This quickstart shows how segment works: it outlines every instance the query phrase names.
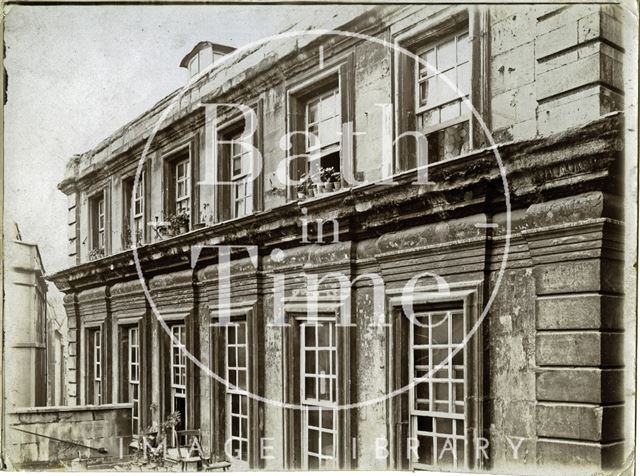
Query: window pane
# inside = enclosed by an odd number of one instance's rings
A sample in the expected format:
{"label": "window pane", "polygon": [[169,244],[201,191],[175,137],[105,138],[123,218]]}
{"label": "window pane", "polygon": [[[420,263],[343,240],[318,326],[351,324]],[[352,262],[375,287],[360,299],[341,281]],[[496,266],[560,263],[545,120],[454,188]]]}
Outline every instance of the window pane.
{"label": "window pane", "polygon": [[469,61],[470,55],[469,56],[470,47],[468,37],[468,33],[465,33],[458,36],[457,47],[457,60],[458,64]]}
{"label": "window pane", "polygon": [[461,313],[453,313],[451,318],[452,322],[452,344],[457,344],[461,343],[464,337],[463,320]]}
{"label": "window pane", "polygon": [[455,41],[453,38],[440,44],[437,48],[437,67],[440,73],[444,72],[454,66],[456,61]]}
{"label": "window pane", "polygon": [[456,101],[456,102],[446,105],[441,108],[441,122],[443,122],[454,119],[460,115],[460,109],[459,105],[460,103]]}
{"label": "window pane", "polygon": [[414,387],[415,399],[416,397],[415,406],[415,410],[430,410],[429,403],[429,382],[422,382],[424,383],[419,383]]}
{"label": "window pane", "polygon": [[239,182],[235,184],[235,193],[234,197],[236,200],[240,199],[244,197],[244,182]]}
{"label": "window pane", "polygon": [[[332,379],[328,377],[320,377],[318,380],[318,399],[325,401],[332,401],[331,397],[332,383]],[[322,375],[322,371],[320,374]]]}
{"label": "window pane", "polygon": [[320,467],[320,462],[317,456],[308,455],[308,469],[312,470],[319,469]]}
{"label": "window pane", "polygon": [[330,430],[334,429],[334,411],[332,410],[322,410],[322,428],[325,429]]}
{"label": "window pane", "polygon": [[[425,52],[420,55],[420,76],[426,77],[430,77],[435,74],[433,70],[436,68],[436,50],[433,48]],[[428,67],[431,66],[431,69]]]}
{"label": "window pane", "polygon": [[458,97],[458,94],[456,90],[456,69],[452,69],[447,71],[440,75],[439,79],[439,83],[438,102],[446,102],[454,99]]}
{"label": "window pane", "polygon": [[340,112],[341,108],[340,103],[340,95],[338,91],[334,90],[319,97],[307,102],[307,113],[305,129],[309,134],[314,136],[307,136],[307,149],[311,150],[317,147],[324,147],[338,143],[341,124]]}
{"label": "window pane", "polygon": [[432,314],[431,319],[431,338],[432,344],[448,344],[448,321],[447,314],[441,313]]}
{"label": "window pane", "polygon": [[332,351],[328,350],[322,350],[318,352],[318,373],[323,375],[323,373],[327,375],[331,373],[330,363]]}
{"label": "window pane", "polygon": [[458,66],[457,71],[457,82],[458,88],[463,95],[470,95],[471,77],[471,64],[467,62],[465,64]]}
{"label": "window pane", "polygon": [[333,435],[330,433],[323,433],[322,436],[322,455],[327,456],[333,456]]}
{"label": "window pane", "polygon": [[319,442],[320,438],[320,432],[316,430],[309,430],[308,436],[309,440],[308,442],[309,448],[309,452],[316,453],[314,454],[319,454],[320,446]]}
{"label": "window pane", "polygon": [[313,400],[317,399],[316,390],[316,381],[315,377],[308,377],[306,378],[305,379],[305,391],[304,395],[306,399],[309,399]]}
{"label": "window pane", "polygon": [[245,390],[247,389],[247,372],[244,370],[238,370],[238,388]]}
{"label": "window pane", "polygon": [[326,347],[330,346],[331,341],[331,337],[332,325],[328,323],[319,324],[316,328],[317,329],[318,343],[318,347]]}
{"label": "window pane", "polygon": [[317,124],[314,124],[307,129],[307,140],[308,148],[312,149],[316,147],[319,147],[320,143],[319,133]]}
{"label": "window pane", "polygon": [[435,104],[439,102],[439,97],[437,89],[437,77],[432,77],[423,81],[420,85],[420,94],[421,104],[429,106]]}
{"label": "window pane", "polygon": [[242,173],[242,161],[240,156],[237,156],[233,158],[232,163],[232,173],[234,176]]}
{"label": "window pane", "polygon": [[435,70],[437,66],[436,61],[436,56],[435,49],[431,49],[426,52],[423,58],[430,67],[431,65],[431,69],[426,65],[423,64],[422,66],[425,70],[426,77],[431,77],[435,75]]}
{"label": "window pane", "polygon": [[337,106],[336,101],[336,96],[333,94],[323,100],[321,104],[321,119],[324,120],[331,118],[336,115],[336,110]]}
{"label": "window pane", "polygon": [[306,324],[302,327],[304,327],[304,345],[308,347],[315,347],[316,343],[315,337],[316,335],[316,326],[314,325]]}
{"label": "window pane", "polygon": [[318,427],[319,425],[319,415],[320,411],[318,410],[308,410],[308,417],[309,425],[314,427]]}
{"label": "window pane", "polygon": [[316,370],[316,359],[315,361],[316,352],[314,351],[307,351],[305,354],[305,369],[306,373],[313,374],[315,374]]}
{"label": "window pane", "polygon": [[308,120],[309,124],[314,123],[318,121],[318,103],[314,102],[308,105]]}

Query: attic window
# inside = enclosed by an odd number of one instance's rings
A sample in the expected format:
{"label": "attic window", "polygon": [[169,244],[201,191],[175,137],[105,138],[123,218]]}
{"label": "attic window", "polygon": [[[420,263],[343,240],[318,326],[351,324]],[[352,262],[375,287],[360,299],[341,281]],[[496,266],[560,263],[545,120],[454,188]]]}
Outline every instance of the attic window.
{"label": "attic window", "polygon": [[197,52],[199,53],[189,60],[189,76],[192,77],[204,70],[213,63],[213,51],[209,48],[205,48]]}
{"label": "attic window", "polygon": [[205,69],[213,63],[214,56],[213,51],[211,47],[205,47],[199,51],[190,59],[188,67],[190,78],[196,75]]}
{"label": "attic window", "polygon": [[180,61],[180,67],[188,69],[189,77],[192,78],[198,74],[205,70],[225,55],[234,51],[233,47],[218,44],[206,41],[201,41]]}

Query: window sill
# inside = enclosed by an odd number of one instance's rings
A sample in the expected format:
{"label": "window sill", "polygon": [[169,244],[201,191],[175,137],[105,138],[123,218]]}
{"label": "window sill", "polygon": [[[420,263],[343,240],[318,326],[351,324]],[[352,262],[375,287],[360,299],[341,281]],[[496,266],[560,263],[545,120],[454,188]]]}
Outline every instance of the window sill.
{"label": "window sill", "polygon": [[314,203],[332,197],[343,195],[348,193],[352,189],[349,187],[342,187],[336,190],[318,193],[313,196],[299,197],[295,200],[292,200],[292,202],[305,203]]}

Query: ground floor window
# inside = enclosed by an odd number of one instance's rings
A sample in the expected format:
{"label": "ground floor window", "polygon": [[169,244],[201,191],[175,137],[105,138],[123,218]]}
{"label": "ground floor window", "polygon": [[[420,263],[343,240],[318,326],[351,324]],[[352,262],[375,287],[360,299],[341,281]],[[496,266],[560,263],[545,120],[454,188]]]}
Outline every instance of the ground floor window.
{"label": "ground floor window", "polygon": [[337,345],[335,321],[308,321],[301,324],[300,341],[301,363],[301,402],[304,408],[302,431],[303,452],[303,464],[305,469],[329,469],[336,468],[336,458],[337,412],[334,408],[337,403]]}
{"label": "ground floor window", "polygon": [[226,379],[227,383],[226,390],[226,412],[227,416],[226,429],[226,440],[229,452],[236,459],[245,462],[249,462],[249,399],[247,395],[249,374],[248,367],[247,326],[246,321],[240,321],[231,323],[225,327],[226,341]]}
{"label": "ground floor window", "polygon": [[128,392],[129,400],[132,404],[132,435],[138,435],[140,430],[140,347],[139,330],[137,326],[131,327],[127,330],[128,344],[128,370]]}
{"label": "ground floor window", "polygon": [[103,403],[103,385],[102,332],[100,328],[87,329],[86,339],[87,345],[86,361],[87,385],[87,404],[100,405]]}
{"label": "ground floor window", "polygon": [[466,435],[465,404],[466,381],[465,376],[465,353],[463,348],[456,350],[463,341],[466,327],[464,312],[461,308],[452,307],[431,312],[416,312],[409,333],[409,370],[410,380],[414,385],[410,391],[410,433],[413,442],[417,442],[417,450],[412,455],[413,467],[429,469],[447,467],[457,468],[464,467],[467,450],[465,446]]}
{"label": "ground floor window", "polygon": [[170,368],[170,409],[171,413],[179,412],[180,416],[180,422],[175,426],[175,431],[182,431],[186,429],[187,416],[187,378],[186,374],[187,360],[185,352],[186,339],[185,324],[172,324],[170,328],[172,338],[170,345],[170,355],[171,359]]}

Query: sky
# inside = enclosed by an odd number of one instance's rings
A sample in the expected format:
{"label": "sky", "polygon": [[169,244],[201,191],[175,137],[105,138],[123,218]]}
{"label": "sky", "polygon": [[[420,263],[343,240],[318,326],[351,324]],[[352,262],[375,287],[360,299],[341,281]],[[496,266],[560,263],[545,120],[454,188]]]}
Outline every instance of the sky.
{"label": "sky", "polygon": [[[281,31],[299,16],[313,15],[318,6],[227,6],[223,5],[191,6],[14,6],[5,9],[6,68],[8,76],[8,100],[5,108],[4,191],[5,217],[17,221],[24,240],[38,244],[47,274],[68,267],[66,196],[56,188],[63,177],[66,163],[72,155],[85,152],[168,94],[187,83],[187,71],[179,67],[180,60],[199,41],[206,40],[237,47]],[[327,13],[337,7],[326,6]]]}

